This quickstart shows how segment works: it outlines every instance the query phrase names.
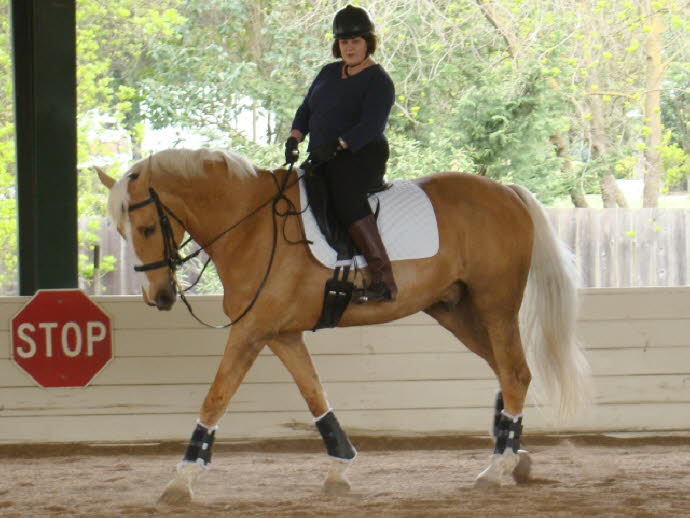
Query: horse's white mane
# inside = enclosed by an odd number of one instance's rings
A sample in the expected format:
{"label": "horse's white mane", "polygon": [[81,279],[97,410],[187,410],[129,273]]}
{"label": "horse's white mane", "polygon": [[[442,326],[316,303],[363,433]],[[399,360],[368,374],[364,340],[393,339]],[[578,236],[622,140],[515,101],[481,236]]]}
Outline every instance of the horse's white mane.
{"label": "horse's white mane", "polygon": [[113,187],[108,200],[108,213],[113,222],[120,225],[129,205],[129,194],[127,188],[130,175],[141,173],[146,163],[151,160],[151,174],[155,177],[160,177],[164,175],[175,175],[187,178],[206,174],[203,166],[204,161],[225,162],[228,174],[241,179],[255,176],[257,171],[256,167],[244,157],[236,153],[217,150],[201,149],[194,150],[180,148],[163,150],[135,163]]}
{"label": "horse's white mane", "polygon": [[[244,178],[256,175],[256,169],[247,159],[236,153],[217,150],[202,149],[197,150],[187,149],[169,149],[158,152],[150,157],[153,175],[157,176],[169,174],[188,178],[194,176],[200,176],[205,174],[203,166],[204,161],[225,162],[229,174],[240,178]],[[128,174],[141,172],[149,157],[139,161],[132,166]]]}

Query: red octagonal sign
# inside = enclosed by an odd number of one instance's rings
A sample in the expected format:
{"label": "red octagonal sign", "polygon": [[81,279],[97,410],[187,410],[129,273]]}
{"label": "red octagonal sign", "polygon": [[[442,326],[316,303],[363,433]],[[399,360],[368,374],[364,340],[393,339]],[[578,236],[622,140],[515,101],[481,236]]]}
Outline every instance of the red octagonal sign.
{"label": "red octagonal sign", "polygon": [[112,357],[111,323],[108,316],[80,290],[39,290],[35,295],[11,321],[11,348],[13,360],[42,387],[74,387],[87,385]]}

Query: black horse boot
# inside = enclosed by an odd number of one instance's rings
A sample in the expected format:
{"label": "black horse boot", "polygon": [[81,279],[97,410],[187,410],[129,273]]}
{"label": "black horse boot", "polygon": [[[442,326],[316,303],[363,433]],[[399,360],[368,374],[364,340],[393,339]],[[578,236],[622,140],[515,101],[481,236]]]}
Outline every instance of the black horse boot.
{"label": "black horse boot", "polygon": [[348,230],[350,236],[361,251],[367,262],[371,279],[369,285],[355,293],[355,300],[359,299],[360,302],[373,301],[394,301],[397,294],[397,286],[393,277],[390,260],[380,236],[374,215],[371,214],[352,223]]}

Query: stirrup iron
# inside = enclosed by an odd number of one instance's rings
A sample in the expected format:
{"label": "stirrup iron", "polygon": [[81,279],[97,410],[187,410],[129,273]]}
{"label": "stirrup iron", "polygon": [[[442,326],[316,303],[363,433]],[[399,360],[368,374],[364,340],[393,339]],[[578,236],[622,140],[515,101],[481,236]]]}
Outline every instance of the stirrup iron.
{"label": "stirrup iron", "polygon": [[353,302],[356,304],[363,304],[369,301],[376,302],[391,302],[395,300],[392,296],[390,289],[385,283],[376,284],[378,289],[379,285],[381,290],[377,289],[374,291],[370,290],[370,287],[365,284],[360,288],[356,289],[353,294]]}

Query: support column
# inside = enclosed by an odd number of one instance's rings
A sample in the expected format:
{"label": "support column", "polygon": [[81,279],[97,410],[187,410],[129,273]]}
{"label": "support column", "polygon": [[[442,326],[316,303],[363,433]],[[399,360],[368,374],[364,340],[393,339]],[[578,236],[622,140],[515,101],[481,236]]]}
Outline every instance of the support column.
{"label": "support column", "polygon": [[75,0],[12,0],[11,13],[15,86],[19,241],[19,286],[21,295],[31,295],[39,288],[73,288],[78,286],[77,215],[76,78],[76,13]]}

